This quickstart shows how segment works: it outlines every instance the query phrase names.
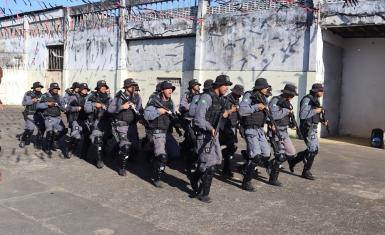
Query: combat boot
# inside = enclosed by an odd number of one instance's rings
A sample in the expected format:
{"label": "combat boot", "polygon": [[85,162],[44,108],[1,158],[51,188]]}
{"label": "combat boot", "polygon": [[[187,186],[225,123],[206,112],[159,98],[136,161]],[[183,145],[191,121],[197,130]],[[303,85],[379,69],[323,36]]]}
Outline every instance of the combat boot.
{"label": "combat boot", "polygon": [[282,183],[278,180],[279,172],[279,168],[280,164],[278,162],[274,161],[272,165],[272,166],[269,178],[269,184],[276,186],[282,186]]}
{"label": "combat boot", "polygon": [[101,137],[95,137],[96,154],[96,167],[99,168],[99,169],[104,167],[104,164],[102,160],[103,145],[103,141],[102,141]]}
{"label": "combat boot", "polygon": [[307,153],[304,158],[304,166],[302,174],[302,177],[309,180],[315,180],[315,178],[310,171],[316,154],[313,152],[307,151]]}
{"label": "combat boot", "polygon": [[45,142],[44,151],[47,155],[51,156],[52,154],[52,148],[54,135],[53,137],[53,131],[48,131],[46,135]]}
{"label": "combat boot", "polygon": [[227,177],[232,178],[234,175],[231,169],[231,161],[233,157],[234,156],[229,155],[225,155],[223,159],[224,159],[223,169],[222,170],[222,174]]}
{"label": "combat boot", "polygon": [[206,203],[211,203],[211,199],[209,196],[211,186],[214,172],[215,170],[215,169],[211,167],[207,169],[206,170],[202,176],[202,185],[201,194],[197,196],[199,200]]}
{"label": "combat boot", "polygon": [[38,132],[35,139],[34,146],[35,148],[39,150],[42,149],[42,145],[44,133],[44,131],[38,130]]}
{"label": "combat boot", "polygon": [[304,156],[307,154],[307,150],[303,150],[305,151],[298,152],[297,155],[298,156],[288,158],[287,160],[289,167],[290,171],[293,173],[294,171],[294,167],[300,162],[304,160]]}
{"label": "combat boot", "polygon": [[20,148],[24,148],[26,144],[27,145],[28,145],[30,141],[31,136],[33,132],[34,131],[29,130],[25,130],[22,135],[21,138],[21,142],[20,140],[19,146]]}
{"label": "combat boot", "polygon": [[119,157],[121,161],[120,168],[118,172],[120,176],[126,176],[126,163],[129,158],[130,147],[128,145],[124,145],[119,152]]}
{"label": "combat boot", "polygon": [[244,176],[242,184],[242,189],[250,192],[254,192],[256,191],[254,187],[251,182],[253,174],[255,168],[255,164],[251,161],[253,160],[248,160],[248,161],[245,167]]}
{"label": "combat boot", "polygon": [[161,177],[164,171],[168,160],[167,155],[163,154],[157,156],[155,156],[153,162],[153,172],[154,170],[153,182],[154,186],[158,188],[163,188],[163,184],[161,180]]}

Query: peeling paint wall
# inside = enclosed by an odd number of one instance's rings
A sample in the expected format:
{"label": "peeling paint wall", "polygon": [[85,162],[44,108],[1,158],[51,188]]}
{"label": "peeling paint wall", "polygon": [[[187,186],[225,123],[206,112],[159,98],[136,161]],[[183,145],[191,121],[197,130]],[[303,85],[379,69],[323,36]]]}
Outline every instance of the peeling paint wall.
{"label": "peeling paint wall", "polygon": [[322,19],[321,24],[324,26],[360,25],[367,24],[384,24],[385,18],[385,0],[360,0],[358,5],[354,7],[344,7],[344,2],[323,4],[321,8],[321,15]]}

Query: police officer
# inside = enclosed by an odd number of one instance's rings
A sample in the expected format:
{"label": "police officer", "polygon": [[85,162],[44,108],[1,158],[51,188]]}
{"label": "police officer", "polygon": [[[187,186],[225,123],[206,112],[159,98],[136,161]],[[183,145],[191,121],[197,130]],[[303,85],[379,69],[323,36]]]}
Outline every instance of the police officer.
{"label": "police officer", "polygon": [[237,140],[236,131],[237,125],[239,124],[240,118],[238,111],[239,107],[239,101],[240,97],[244,94],[244,86],[237,84],[231,89],[231,93],[225,97],[225,101],[226,109],[231,110],[231,114],[229,116],[225,121],[224,126],[219,133],[219,137],[221,145],[225,145],[227,147],[222,150],[223,160],[223,165],[222,174],[229,177],[233,177],[232,169],[231,165],[231,161],[235,152],[237,148],[235,144],[236,144]]}
{"label": "police officer", "polygon": [[[197,172],[192,180],[192,187],[199,200],[208,203],[212,201],[209,196],[212,180],[217,166],[221,164],[222,160],[222,155],[218,135],[217,135],[219,124],[223,118],[227,118],[231,111],[225,110],[223,96],[228,92],[228,86],[232,85],[228,76],[226,75],[219,75],[212,85],[212,88],[209,92],[202,94],[198,102],[198,105],[194,119],[194,123],[199,130],[197,137],[198,165],[199,164]],[[197,185],[199,179],[202,182],[200,186]]]}
{"label": "police officer", "polygon": [[108,108],[108,112],[114,114],[114,124],[113,126],[115,134],[119,147],[119,154],[120,166],[118,171],[119,175],[124,176],[126,175],[126,162],[130,156],[132,144],[130,137],[135,135],[129,135],[129,131],[135,130],[130,128],[131,125],[136,125],[135,120],[136,116],[139,111],[137,111],[138,105],[142,105],[135,99],[135,88],[137,84],[132,78],[129,78],[124,81],[123,91],[120,90],[115,96]]}
{"label": "police officer", "polygon": [[149,128],[148,133],[151,137],[154,147],[154,157],[152,161],[153,167],[153,182],[156,187],[163,187],[161,181],[161,177],[165,169],[169,157],[173,156],[176,157],[180,155],[179,151],[179,147],[177,143],[170,133],[171,126],[173,121],[174,105],[171,96],[175,88],[169,81],[163,81],[159,87],[161,92],[153,97],[148,103],[144,111],[144,117],[149,123]]}
{"label": "police officer", "polygon": [[266,79],[262,78],[258,78],[255,82],[255,85],[252,90],[245,93],[239,108],[239,114],[241,115],[242,119],[241,123],[245,131],[247,146],[246,164],[243,172],[244,176],[242,184],[242,189],[252,192],[256,191],[251,182],[256,165],[263,165],[263,161],[269,159],[271,150],[264,131],[264,126],[266,122],[266,116],[265,109],[268,108],[267,105],[266,95],[268,95],[269,85]]}
{"label": "police officer", "polygon": [[136,114],[134,123],[132,123],[129,127],[128,135],[131,142],[131,154],[132,152],[130,159],[133,160],[136,155],[136,154],[139,150],[139,134],[137,125],[138,121],[140,124],[145,125],[143,117],[143,111],[144,113],[142,98],[140,94],[140,89],[138,83],[135,82],[134,86],[133,103],[135,104],[136,110]]}
{"label": "police officer", "polygon": [[77,85],[78,92],[73,95],[69,96],[67,101],[66,111],[68,119],[71,120],[71,130],[70,135],[65,137],[65,145],[66,143],[64,154],[65,157],[70,158],[74,150],[77,149],[78,145],[81,141],[83,139],[82,149],[81,154],[83,158],[85,153],[84,146],[86,146],[88,142],[87,139],[89,134],[89,130],[86,122],[88,118],[88,114],[85,112],[84,107],[88,94],[90,90],[87,83],[81,83]]}
{"label": "police officer", "polygon": [[[200,176],[197,175],[198,161],[198,155],[196,143],[197,142],[196,138],[197,128],[194,124],[193,120],[192,119],[191,126],[194,132],[194,139],[191,144],[192,149],[193,153],[190,153],[190,158],[186,159],[186,166],[187,176],[189,179],[191,183],[192,186],[196,180],[197,182]],[[211,79],[209,79],[204,82],[203,93],[195,94],[189,107],[189,109],[188,116],[193,118],[195,115],[198,106],[198,102],[202,94],[207,93],[212,89],[212,83],[215,82]],[[195,191],[193,194],[196,193]],[[198,190],[193,190],[196,191]]]}
{"label": "police officer", "polygon": [[[40,143],[44,133],[44,120],[41,115],[36,113],[37,109],[37,105],[42,95],[41,89],[45,87],[39,82],[34,82],[32,87],[30,91],[26,92],[23,98],[22,104],[25,108],[23,114],[25,121],[25,128],[20,140],[19,146],[22,148],[29,143],[31,137],[34,131],[35,127],[37,127],[38,131],[37,137],[38,141],[36,142]],[[37,144],[36,147],[40,148],[40,144]]]}
{"label": "police officer", "polygon": [[294,168],[296,164],[303,160],[304,166],[302,173],[302,177],[310,180],[314,180],[315,178],[310,171],[312,167],[314,160],[319,151],[319,144],[317,132],[318,125],[320,122],[324,125],[328,126],[328,121],[324,117],[324,111],[321,105],[319,99],[324,95],[324,89],[323,85],[319,83],[313,84],[309,94],[302,98],[300,105],[300,130],[305,142],[307,149],[303,151],[298,153],[296,157],[288,160],[289,165],[291,172],[294,172]]}
{"label": "police officer", "polygon": [[58,141],[61,137],[65,135],[66,130],[62,121],[61,116],[61,112],[65,111],[63,107],[63,100],[59,93],[60,88],[58,83],[55,82],[50,84],[49,91],[43,94],[40,101],[37,105],[37,109],[43,110],[43,114],[45,119],[45,126],[46,134],[44,150],[48,155],[52,155],[52,150],[56,150],[56,146],[54,142]]}
{"label": "police officer", "polygon": [[84,107],[85,112],[89,114],[88,116],[88,120],[91,124],[91,132],[90,139],[92,143],[96,149],[96,164],[97,168],[101,168],[105,165],[102,160],[103,147],[111,132],[111,127],[108,113],[106,112],[108,106],[110,102],[110,97],[107,92],[109,88],[105,80],[98,80],[95,90],[90,93],[86,100]]}
{"label": "police officer", "polygon": [[208,92],[212,89],[212,85],[214,81],[211,79],[209,79],[204,82],[203,93],[200,93],[195,95],[194,96],[189,107],[189,115],[190,117],[194,117],[196,112],[196,109],[198,105],[198,101],[199,101],[201,95],[206,92]]}
{"label": "police officer", "polygon": [[180,102],[179,112],[183,115],[189,111],[189,107],[191,103],[194,96],[200,93],[200,88],[201,84],[199,83],[197,79],[193,79],[189,81],[188,85],[188,89],[183,95]]}
{"label": "police officer", "polygon": [[[277,146],[272,145],[275,153],[275,157],[272,162],[269,180],[269,183],[276,186],[281,186],[282,184],[278,181],[279,169],[280,165],[287,159],[294,157],[296,151],[294,146],[289,136],[288,131],[288,127],[294,127],[291,122],[295,121],[291,117],[293,114],[293,110],[292,106],[290,102],[294,97],[298,95],[296,91],[296,86],[290,84],[286,84],[283,90],[281,90],[282,94],[278,96],[274,96],[269,103],[269,108],[271,112],[273,118],[277,126],[278,130],[275,130],[270,133],[273,142],[277,143]],[[280,138],[273,132],[278,132]]]}
{"label": "police officer", "polygon": [[[70,100],[74,100],[73,99],[78,92],[79,88],[79,83],[77,82],[73,82],[72,86],[69,88],[65,90],[65,94],[63,96],[63,105],[66,109],[69,104]],[[73,129],[72,128],[72,124],[73,120],[72,121],[73,115],[68,115],[70,114],[66,112],[66,115],[69,128]]]}

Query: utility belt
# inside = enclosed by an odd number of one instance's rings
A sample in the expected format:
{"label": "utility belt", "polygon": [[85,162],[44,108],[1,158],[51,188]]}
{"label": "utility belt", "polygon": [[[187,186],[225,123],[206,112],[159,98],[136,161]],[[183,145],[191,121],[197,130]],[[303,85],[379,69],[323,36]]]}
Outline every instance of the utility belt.
{"label": "utility belt", "polygon": [[301,128],[312,129],[318,129],[318,123],[309,123],[309,121],[305,119],[306,120],[300,120],[300,126]]}
{"label": "utility belt", "polygon": [[125,121],[121,121],[117,120],[118,121],[115,121],[116,126],[120,127],[125,126],[129,126],[130,124],[129,123]]}
{"label": "utility belt", "polygon": [[168,132],[167,130],[155,129],[151,129],[153,130],[146,130],[146,133],[150,135],[159,134],[164,134]]}
{"label": "utility belt", "polygon": [[248,129],[259,129],[264,127],[264,125],[243,125],[243,127],[245,130]]}

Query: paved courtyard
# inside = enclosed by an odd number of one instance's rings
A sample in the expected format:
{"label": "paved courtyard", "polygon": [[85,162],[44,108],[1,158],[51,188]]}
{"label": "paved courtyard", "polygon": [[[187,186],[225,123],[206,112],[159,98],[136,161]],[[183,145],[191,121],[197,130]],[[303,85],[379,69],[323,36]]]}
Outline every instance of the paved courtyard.
{"label": "paved courtyard", "polygon": [[[286,164],[280,178],[285,187],[274,187],[266,184],[267,177],[265,171],[260,169],[262,175],[253,182],[257,189],[255,193],[244,192],[240,187],[242,177],[237,173],[233,179],[226,179],[217,174],[211,191],[212,203],[207,205],[189,197],[190,188],[187,178],[182,172],[182,165],[180,161],[174,162],[166,171],[165,188],[157,189],[150,182],[150,168],[142,154],[135,156],[135,161],[129,164],[127,177],[120,177],[116,172],[116,166],[110,155],[106,157],[106,166],[102,169],[98,169],[88,162],[76,157],[66,160],[58,151],[50,158],[42,152],[34,150],[32,145],[20,150],[15,135],[22,132],[23,125],[20,107],[6,107],[0,114],[0,144],[2,148],[0,155],[0,234],[96,234],[100,235],[117,234],[284,234],[385,234],[385,151],[377,149],[329,140],[322,140],[320,153],[317,157],[313,174],[318,177],[316,181],[309,181],[299,177],[302,165],[297,166],[295,174],[288,173]],[[295,145],[299,151],[304,148],[304,144],[296,140]],[[239,151],[245,147],[241,141]]]}

